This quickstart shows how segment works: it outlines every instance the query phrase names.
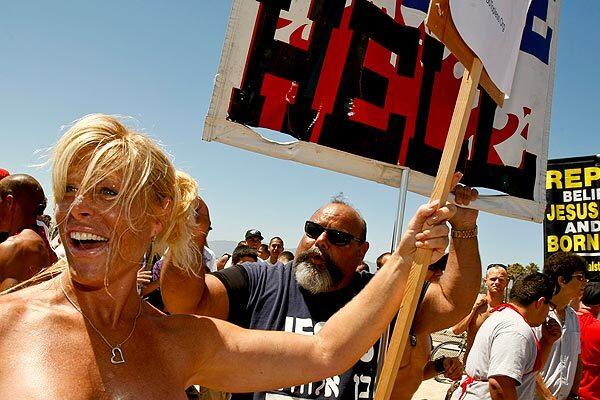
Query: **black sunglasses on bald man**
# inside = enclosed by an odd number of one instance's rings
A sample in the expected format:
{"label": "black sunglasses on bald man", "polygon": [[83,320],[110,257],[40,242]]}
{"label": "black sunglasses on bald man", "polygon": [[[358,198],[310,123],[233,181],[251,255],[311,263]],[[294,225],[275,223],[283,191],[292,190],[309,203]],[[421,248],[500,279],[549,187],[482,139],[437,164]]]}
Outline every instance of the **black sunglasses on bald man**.
{"label": "black sunglasses on bald man", "polygon": [[352,240],[356,241],[360,243],[364,242],[364,240],[356,238],[352,234],[345,232],[340,231],[326,228],[314,222],[310,221],[305,222],[304,230],[307,236],[312,239],[317,239],[323,232],[327,232],[327,238],[330,243],[336,246],[343,246],[348,245]]}

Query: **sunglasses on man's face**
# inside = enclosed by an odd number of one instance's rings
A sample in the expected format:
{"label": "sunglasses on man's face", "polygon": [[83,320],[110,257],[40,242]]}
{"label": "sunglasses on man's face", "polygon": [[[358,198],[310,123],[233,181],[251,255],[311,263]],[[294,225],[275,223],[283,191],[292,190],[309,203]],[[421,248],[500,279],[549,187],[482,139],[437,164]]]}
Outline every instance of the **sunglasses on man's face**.
{"label": "sunglasses on man's face", "polygon": [[310,221],[305,222],[304,230],[307,236],[312,239],[317,239],[323,232],[327,232],[327,238],[330,243],[336,246],[344,246],[349,244],[350,242],[355,241],[361,243],[364,241],[355,237],[349,233],[331,229],[326,228],[314,222]]}

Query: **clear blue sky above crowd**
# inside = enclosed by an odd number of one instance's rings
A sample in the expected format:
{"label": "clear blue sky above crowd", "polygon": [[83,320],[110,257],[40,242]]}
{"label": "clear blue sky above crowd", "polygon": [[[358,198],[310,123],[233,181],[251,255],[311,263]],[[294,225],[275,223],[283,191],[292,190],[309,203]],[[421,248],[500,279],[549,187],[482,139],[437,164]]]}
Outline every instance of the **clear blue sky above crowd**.
{"label": "clear blue sky above crowd", "polygon": [[[4,4],[0,19],[0,165],[13,173],[28,173],[39,179],[51,198],[49,168],[33,168],[40,160],[40,150],[51,146],[61,134],[61,127],[84,115],[96,112],[132,116],[139,126],[163,143],[171,154],[177,167],[188,172],[198,180],[211,211],[213,227],[209,240],[241,240],[246,229],[259,228],[266,238],[276,235],[283,237],[287,248],[295,248],[302,234],[303,222],[319,207],[340,191],[361,212],[368,223],[371,248],[366,258],[373,261],[381,252],[389,250],[398,194],[397,189],[328,171],[252,153],[218,143],[201,141],[204,120],[211,96],[230,8],[230,1],[102,1],[12,2]],[[558,58],[554,91],[549,156],[555,158],[595,154],[600,152],[597,118],[600,114],[598,67],[600,63],[600,3],[563,0],[559,29]],[[542,225],[483,213],[480,217],[480,245],[483,263],[543,262]],[[407,219],[426,198],[409,193],[406,213]]]}

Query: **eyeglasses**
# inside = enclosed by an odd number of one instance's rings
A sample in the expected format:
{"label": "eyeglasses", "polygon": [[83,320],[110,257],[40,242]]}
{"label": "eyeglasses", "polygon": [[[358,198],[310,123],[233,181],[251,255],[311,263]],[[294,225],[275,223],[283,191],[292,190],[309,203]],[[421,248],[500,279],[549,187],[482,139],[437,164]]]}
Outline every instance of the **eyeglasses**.
{"label": "eyeglasses", "polygon": [[305,222],[304,230],[307,236],[312,239],[317,239],[323,232],[327,232],[327,238],[330,243],[336,246],[343,246],[348,245],[352,240],[356,241],[360,243],[364,242],[364,240],[356,238],[352,234],[345,232],[340,231],[326,228],[314,222],[310,221]]}
{"label": "eyeglasses", "polygon": [[575,274],[571,276],[581,282],[585,282],[588,281],[588,280],[584,274]]}

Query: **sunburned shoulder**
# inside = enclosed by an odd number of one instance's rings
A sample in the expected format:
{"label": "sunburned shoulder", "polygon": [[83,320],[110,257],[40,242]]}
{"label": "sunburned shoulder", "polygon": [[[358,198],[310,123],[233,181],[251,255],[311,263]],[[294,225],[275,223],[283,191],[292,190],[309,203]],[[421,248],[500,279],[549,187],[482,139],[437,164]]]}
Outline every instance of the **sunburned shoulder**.
{"label": "sunburned shoulder", "polygon": [[152,314],[156,318],[155,322],[162,328],[175,334],[179,334],[184,336],[188,334],[201,334],[222,324],[230,324],[224,321],[209,317],[187,314],[182,314],[166,315],[161,313],[161,315],[157,314]]}
{"label": "sunburned shoulder", "polygon": [[209,359],[216,349],[215,343],[222,343],[222,341],[227,335],[228,329],[242,329],[226,321],[221,320],[209,317],[185,314],[179,314],[175,315],[166,315],[158,317],[155,322],[157,327],[164,336],[169,338],[174,343],[178,343],[181,348],[195,349],[186,355],[199,355],[203,359]]}
{"label": "sunburned shoulder", "polygon": [[34,231],[30,229],[25,229],[18,234],[9,237],[3,244],[19,247],[26,247],[37,246],[41,245],[44,246],[44,240]]}
{"label": "sunburned shoulder", "polygon": [[43,282],[43,283],[19,290],[9,294],[0,295],[0,332],[8,326],[13,329],[22,323],[31,323],[37,320],[43,319],[51,317],[55,314],[58,295],[56,290],[52,288],[50,282]]}
{"label": "sunburned shoulder", "polygon": [[16,235],[9,237],[7,240],[0,244],[0,249],[7,255],[14,257],[32,259],[32,258],[36,259],[47,256],[47,250],[44,241],[38,234],[31,230],[27,229]]}

